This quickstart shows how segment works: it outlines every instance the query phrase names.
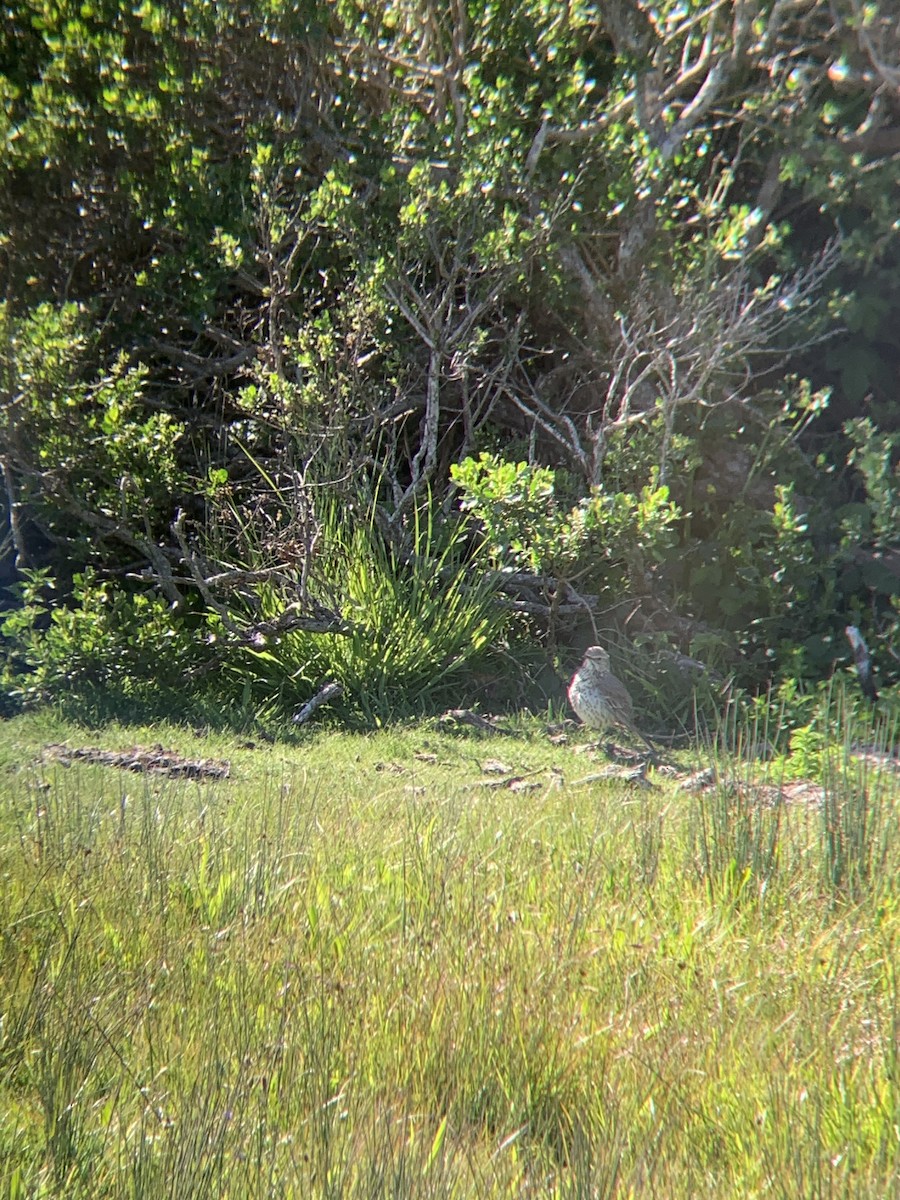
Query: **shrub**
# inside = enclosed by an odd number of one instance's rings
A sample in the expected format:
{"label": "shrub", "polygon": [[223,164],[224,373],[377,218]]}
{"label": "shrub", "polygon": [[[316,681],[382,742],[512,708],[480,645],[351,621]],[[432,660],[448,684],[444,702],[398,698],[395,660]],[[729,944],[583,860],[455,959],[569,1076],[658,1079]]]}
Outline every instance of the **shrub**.
{"label": "shrub", "polygon": [[476,459],[470,457],[451,467],[451,478],[462,493],[461,510],[472,514],[481,526],[487,551],[497,566],[511,566],[570,579],[574,573],[588,574],[603,586],[616,587],[637,559],[656,558],[673,543],[672,527],[681,515],[651,468],[649,483],[636,494],[592,489],[586,497],[566,497],[565,473],[524,462],[514,463],[484,452]]}
{"label": "shrub", "polygon": [[71,596],[66,604],[55,599],[56,584],[47,571],[27,571],[18,588],[20,605],[7,611],[0,630],[5,640],[2,678],[9,705],[28,708],[47,702],[97,702],[110,713],[124,706],[130,712],[136,708],[161,714],[183,711],[187,697],[186,678],[209,654],[192,620],[178,614],[153,592],[130,592],[88,569],[74,577]]}
{"label": "shrub", "polygon": [[[348,521],[346,510],[333,503],[322,513],[316,571],[337,600],[350,632],[322,634],[293,629],[262,644],[235,644],[227,654],[225,672],[234,696],[263,710],[290,712],[312,697],[326,681],[340,682],[344,694],[338,705],[344,715],[367,723],[380,722],[394,716],[420,713],[457,696],[461,675],[500,638],[509,618],[496,603],[496,578],[481,555],[467,556],[462,530],[438,530],[431,508],[416,511],[409,529],[411,552],[406,555],[388,543],[377,527],[373,507],[368,520]],[[257,589],[258,615],[265,619],[284,611],[290,599],[280,587],[262,583]],[[209,618],[218,631],[216,617]]]}

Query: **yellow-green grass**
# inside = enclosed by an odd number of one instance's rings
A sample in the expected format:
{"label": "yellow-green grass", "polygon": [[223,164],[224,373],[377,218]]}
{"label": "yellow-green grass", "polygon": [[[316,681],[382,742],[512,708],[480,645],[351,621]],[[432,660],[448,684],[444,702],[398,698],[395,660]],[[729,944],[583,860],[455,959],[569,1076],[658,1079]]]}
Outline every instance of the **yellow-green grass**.
{"label": "yellow-green grass", "polygon": [[[416,726],[367,736],[310,731],[289,745],[248,747],[239,740],[166,728],[89,732],[31,716],[0,728],[0,931],[0,1197],[473,1197],[883,1197],[900,1193],[897,960],[899,847],[891,779],[848,768],[831,783],[827,803],[784,804],[724,789],[697,796],[657,774],[653,791],[620,780],[580,782],[600,769],[571,746],[553,746],[538,727],[503,740]],[[60,740],[115,749],[158,743],[192,757],[229,758],[231,778],[201,783],[78,763],[67,768],[40,749]],[[866,846],[838,878],[828,865],[837,822],[852,830],[862,805]]]}

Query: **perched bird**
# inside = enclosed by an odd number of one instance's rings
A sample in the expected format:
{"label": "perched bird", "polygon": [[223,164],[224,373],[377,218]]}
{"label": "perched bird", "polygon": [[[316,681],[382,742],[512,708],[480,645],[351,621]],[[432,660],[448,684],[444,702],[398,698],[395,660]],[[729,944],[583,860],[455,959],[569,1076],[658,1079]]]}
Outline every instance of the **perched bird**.
{"label": "perched bird", "polygon": [[609,652],[599,646],[591,646],[586,650],[583,662],[572,678],[568,690],[569,702],[581,721],[590,728],[600,730],[612,725],[622,726],[643,741],[656,756],[651,742],[634,724],[632,697],[624,684],[611,672]]}
{"label": "perched bird", "polygon": [[879,696],[873,677],[873,671],[870,653],[866,643],[857,627],[849,624],[844,630],[853,650],[856,669],[861,689],[865,697],[873,703],[877,701]]}

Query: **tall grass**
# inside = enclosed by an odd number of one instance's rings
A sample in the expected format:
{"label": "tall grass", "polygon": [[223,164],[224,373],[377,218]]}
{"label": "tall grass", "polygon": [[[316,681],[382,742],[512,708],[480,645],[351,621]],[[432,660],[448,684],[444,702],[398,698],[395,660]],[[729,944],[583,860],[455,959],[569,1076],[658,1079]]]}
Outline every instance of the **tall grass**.
{"label": "tall grass", "polygon": [[[378,531],[373,508],[367,516],[345,512],[332,502],[322,506],[315,571],[351,628],[349,635],[320,635],[294,629],[262,648],[246,645],[228,660],[225,671],[238,695],[259,708],[289,712],[311,697],[325,681],[336,680],[344,688],[338,711],[372,724],[427,711],[458,697],[457,685],[464,672],[498,640],[509,618],[496,601],[496,576],[464,546],[462,531],[439,530],[429,507],[415,511],[409,532],[409,553],[402,554]],[[265,620],[284,610],[290,598],[272,586],[259,588],[259,613]]]}
{"label": "tall grass", "polygon": [[748,876],[765,882],[777,869],[786,849],[781,827],[786,805],[800,800],[815,817],[819,838],[819,862],[823,880],[836,899],[860,896],[884,878],[894,778],[899,768],[900,724],[892,708],[873,709],[842,684],[833,682],[814,693],[767,704],[756,702],[743,712],[737,704],[729,706],[705,751],[716,764],[717,786],[700,793],[693,806],[696,857],[709,887],[739,888]]}
{"label": "tall grass", "polygon": [[[899,1190],[896,945],[900,928],[895,782],[880,773],[866,781],[883,814],[864,872],[845,872],[840,888],[830,873],[824,807],[789,805],[701,812],[727,801],[636,789],[617,781],[579,786],[584,760],[536,735],[503,742],[508,765],[540,786],[531,791],[481,787],[484,742],[418,728],[365,735],[326,735],[261,754],[221,740],[203,749],[233,759],[229,781],[175,782],[79,764],[66,769],[37,757],[42,726],[21,719],[5,727],[6,798],[0,811],[0,867],[5,895],[0,928],[0,1197],[89,1197],[611,1197],[888,1196]],[[112,743],[161,738],[197,752],[187,733],[111,731]]]}

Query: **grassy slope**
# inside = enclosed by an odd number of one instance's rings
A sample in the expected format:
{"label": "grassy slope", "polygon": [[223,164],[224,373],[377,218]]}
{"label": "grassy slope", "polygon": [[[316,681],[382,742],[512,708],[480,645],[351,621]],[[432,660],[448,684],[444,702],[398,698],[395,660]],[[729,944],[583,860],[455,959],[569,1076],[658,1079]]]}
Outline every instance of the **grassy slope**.
{"label": "grassy slope", "polygon": [[[900,1189],[897,958],[899,847],[889,786],[874,779],[832,787],[827,822],[816,804],[775,805],[677,794],[669,782],[650,792],[620,781],[576,783],[598,766],[538,733],[503,740],[414,728],[369,736],[310,733],[291,746],[245,748],[237,741],[175,729],[82,731],[33,716],[6,723],[0,731],[0,887],[0,1197],[576,1196],[619,1197],[887,1196]],[[159,743],[189,755],[231,759],[231,779],[202,784],[41,758],[41,746],[60,740],[118,748]],[[531,787],[483,786],[489,758],[500,758]],[[833,837],[841,830],[855,872],[834,883]],[[866,799],[865,857],[851,841]]]}

